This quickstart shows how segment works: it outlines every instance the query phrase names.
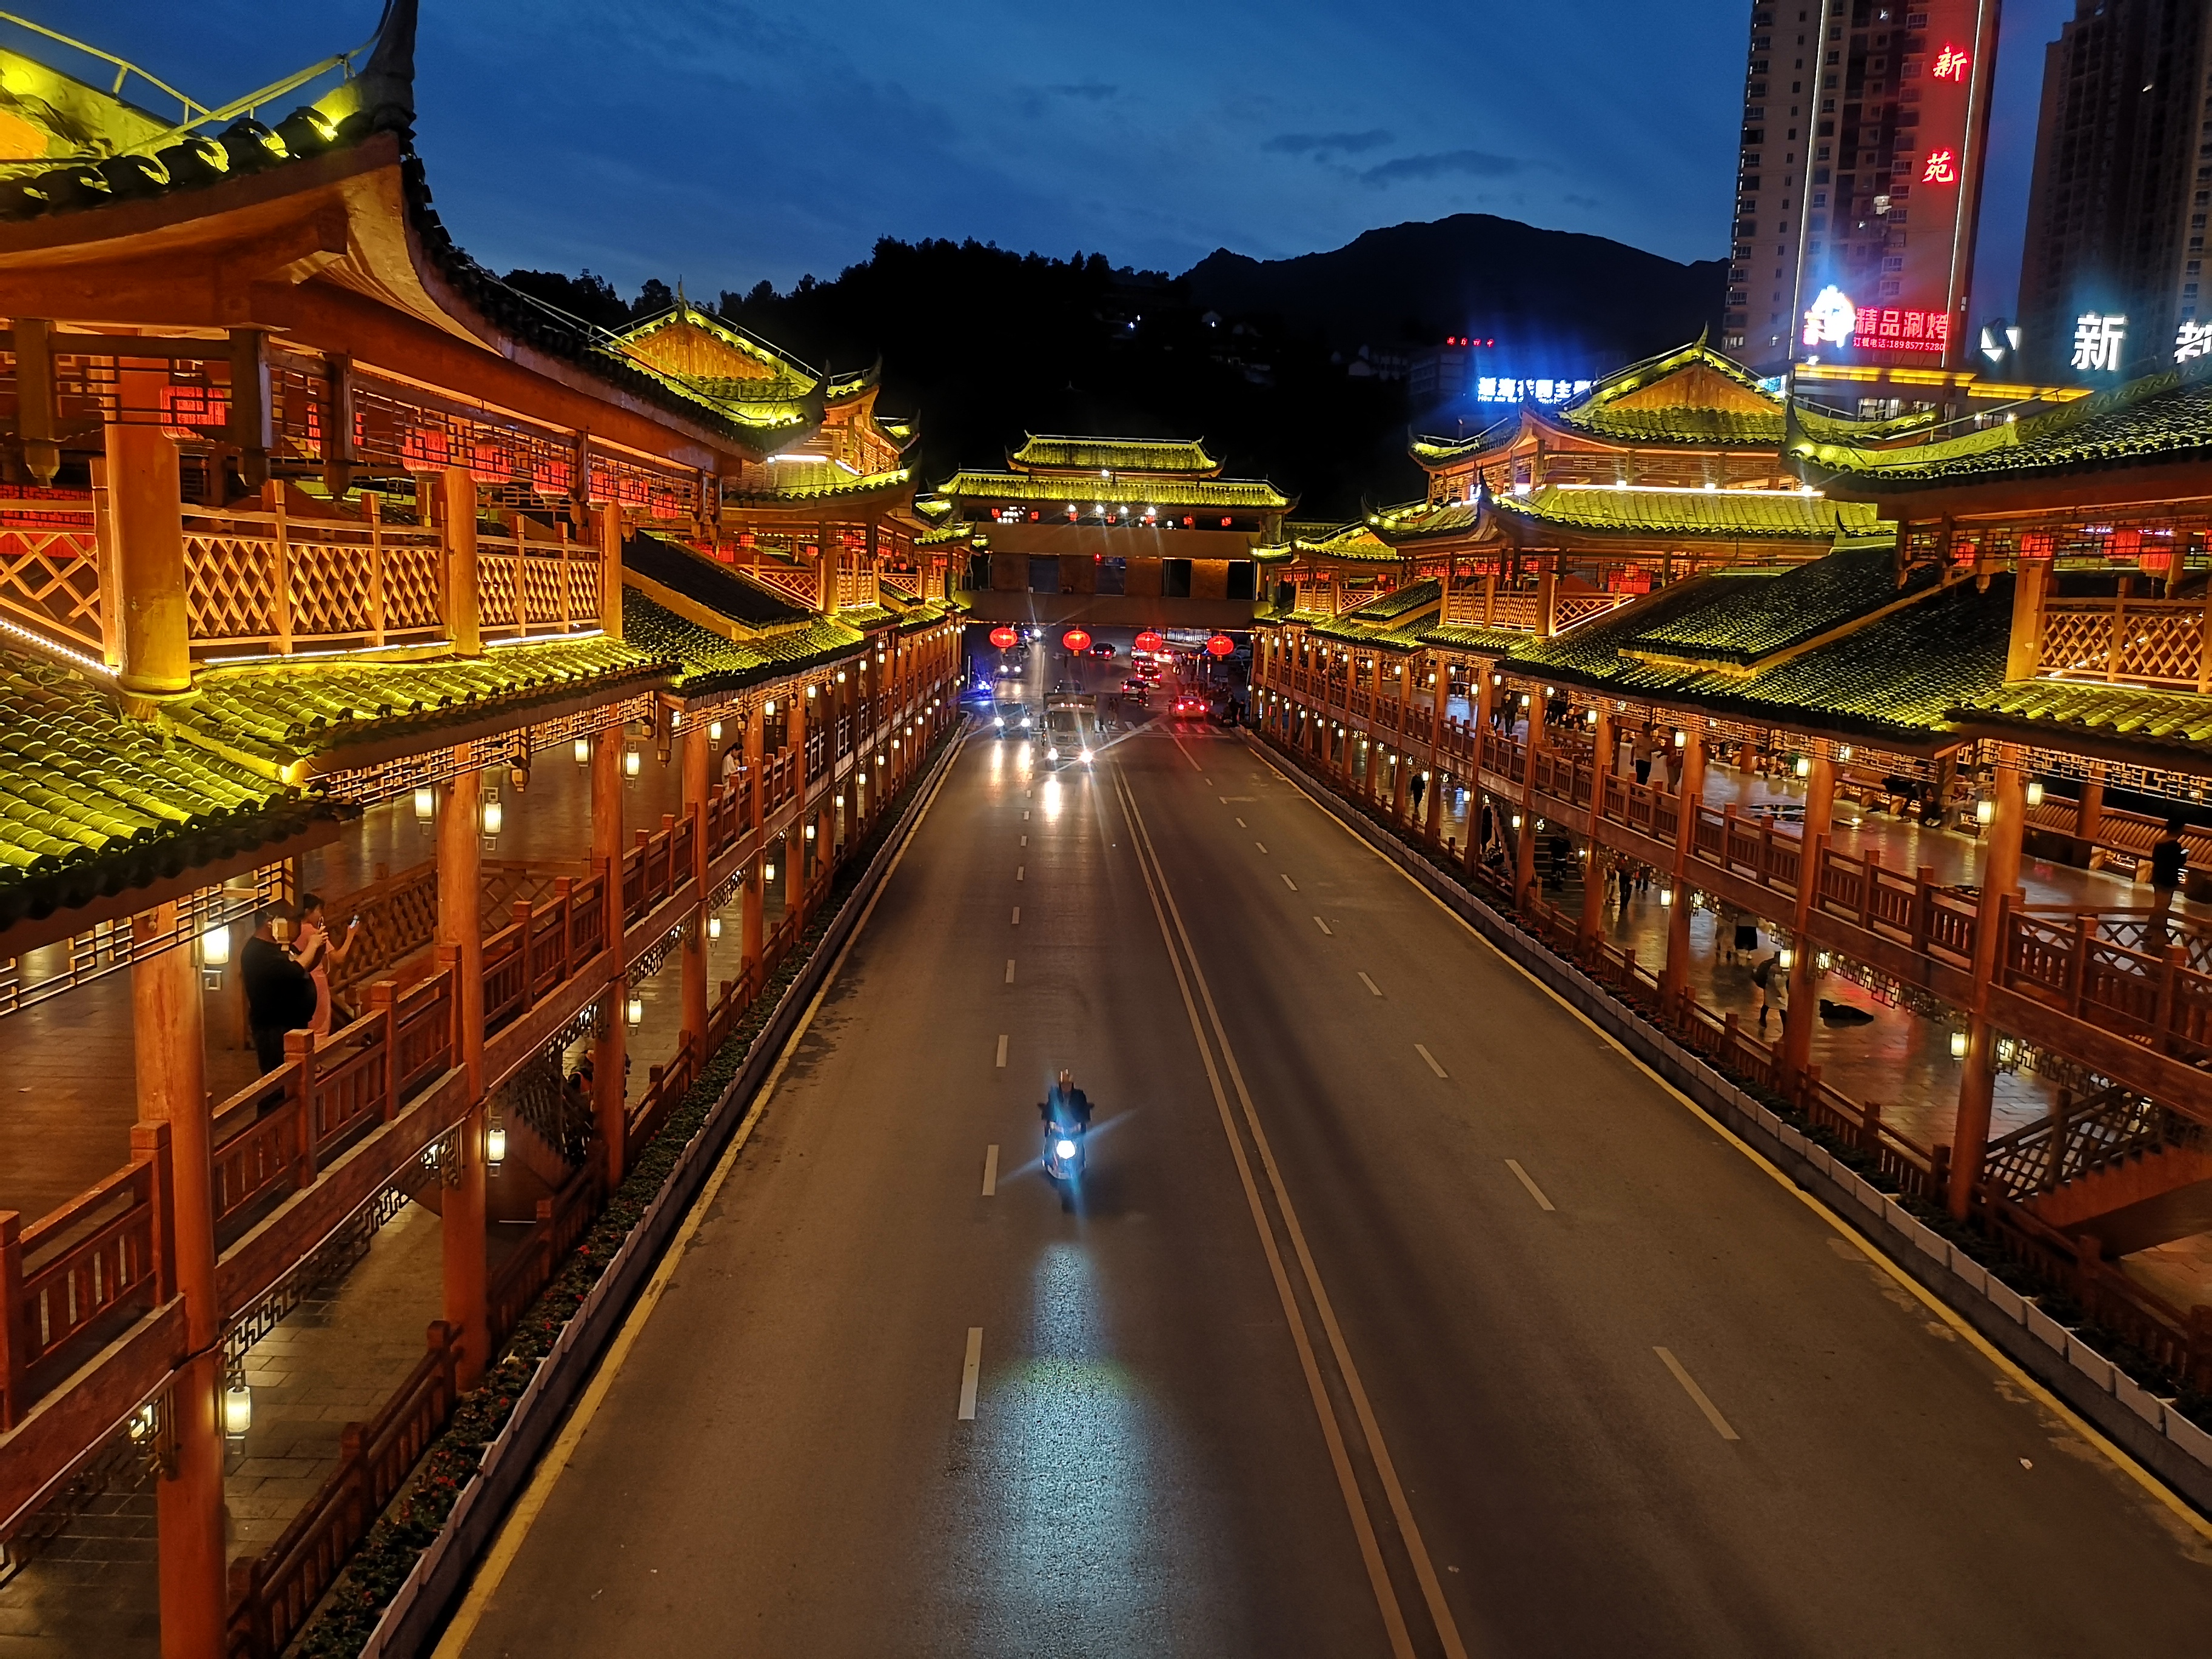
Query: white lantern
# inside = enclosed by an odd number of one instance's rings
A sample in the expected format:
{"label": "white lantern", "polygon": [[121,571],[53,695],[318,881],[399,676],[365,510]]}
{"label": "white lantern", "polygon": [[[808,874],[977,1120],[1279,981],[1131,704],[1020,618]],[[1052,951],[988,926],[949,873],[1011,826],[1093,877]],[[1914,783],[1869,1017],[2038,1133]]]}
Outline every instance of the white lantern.
{"label": "white lantern", "polygon": [[1954,1059],[1963,1059],[1967,1054],[1969,1044],[1969,1033],[1964,1029],[1954,1029],[1949,1036],[1949,1052]]}
{"label": "white lantern", "polygon": [[230,958],[230,932],[228,925],[218,925],[205,930],[201,938],[201,959],[204,967],[220,968],[227,965]]}
{"label": "white lantern", "polygon": [[719,915],[712,915],[708,919],[708,929],[709,939],[719,940],[722,932],[722,918]]}
{"label": "white lantern", "polygon": [[416,787],[413,793],[413,805],[416,816],[419,823],[428,823],[434,818],[435,800],[434,789],[428,785]]}
{"label": "white lantern", "polygon": [[587,766],[590,761],[592,753],[592,742],[589,737],[578,737],[574,740],[573,750],[574,760],[579,766]]}
{"label": "white lantern", "polygon": [[226,1387],[222,1398],[222,1409],[223,1431],[227,1437],[241,1438],[250,1431],[252,1414],[252,1390],[242,1380]]}
{"label": "white lantern", "polygon": [[632,778],[639,777],[641,771],[641,752],[635,746],[626,748],[624,754],[623,767],[626,776]]}
{"label": "white lantern", "polygon": [[634,993],[628,997],[626,1006],[626,1019],[628,1024],[634,1027],[641,1025],[644,1013],[642,997]]}
{"label": "white lantern", "polygon": [[503,1164],[507,1153],[507,1132],[503,1125],[496,1117],[488,1125],[485,1139],[485,1161],[489,1170],[495,1174]]}

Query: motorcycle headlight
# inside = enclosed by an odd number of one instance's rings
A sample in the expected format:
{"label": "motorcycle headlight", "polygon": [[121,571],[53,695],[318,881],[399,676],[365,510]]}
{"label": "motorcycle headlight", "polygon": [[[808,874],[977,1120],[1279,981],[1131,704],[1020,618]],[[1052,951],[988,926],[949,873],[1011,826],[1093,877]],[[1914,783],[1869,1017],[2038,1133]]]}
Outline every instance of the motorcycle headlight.
{"label": "motorcycle headlight", "polygon": [[1071,1158],[1074,1155],[1076,1149],[1075,1144],[1072,1139],[1063,1139],[1055,1143],[1055,1155],[1063,1159]]}

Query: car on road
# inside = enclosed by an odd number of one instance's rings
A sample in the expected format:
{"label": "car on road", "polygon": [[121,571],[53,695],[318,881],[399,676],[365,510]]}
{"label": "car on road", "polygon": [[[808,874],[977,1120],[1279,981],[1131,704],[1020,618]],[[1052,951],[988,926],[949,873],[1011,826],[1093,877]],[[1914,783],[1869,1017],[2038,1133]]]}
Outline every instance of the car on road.
{"label": "car on road", "polygon": [[1044,719],[1045,761],[1052,769],[1085,763],[1091,762],[1096,732],[1095,714],[1079,697],[1054,697],[1048,701]]}
{"label": "car on road", "polygon": [[1176,696],[1171,711],[1176,716],[1204,718],[1209,711],[1209,704],[1204,697],[1187,693]]}
{"label": "car on road", "polygon": [[1146,681],[1133,675],[1124,680],[1121,689],[1123,695],[1133,698],[1141,702],[1147,695],[1148,688]]}
{"label": "car on road", "polygon": [[1093,644],[1089,653],[1094,658],[1110,659],[1115,655],[1115,647],[1110,644],[1103,642]]}
{"label": "car on road", "polygon": [[994,706],[994,727],[999,736],[1021,738],[1033,733],[1034,715],[1028,705],[1021,702],[1001,698]]}

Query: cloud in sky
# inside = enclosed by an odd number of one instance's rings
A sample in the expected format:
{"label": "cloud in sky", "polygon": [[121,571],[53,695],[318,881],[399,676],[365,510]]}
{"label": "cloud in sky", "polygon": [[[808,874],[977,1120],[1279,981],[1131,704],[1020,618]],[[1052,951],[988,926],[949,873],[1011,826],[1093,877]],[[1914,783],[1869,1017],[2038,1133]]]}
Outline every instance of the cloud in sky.
{"label": "cloud in sky", "polygon": [[1376,128],[1362,131],[1320,134],[1285,133],[1268,138],[1260,147],[1263,152],[1294,155],[1355,154],[1364,152],[1395,142],[1395,135],[1385,129]]}
{"label": "cloud in sky", "polygon": [[1520,175],[1533,164],[1524,160],[1470,149],[1465,149],[1394,158],[1366,168],[1358,173],[1360,183],[1382,188],[1396,183],[1458,176],[1492,179]]}

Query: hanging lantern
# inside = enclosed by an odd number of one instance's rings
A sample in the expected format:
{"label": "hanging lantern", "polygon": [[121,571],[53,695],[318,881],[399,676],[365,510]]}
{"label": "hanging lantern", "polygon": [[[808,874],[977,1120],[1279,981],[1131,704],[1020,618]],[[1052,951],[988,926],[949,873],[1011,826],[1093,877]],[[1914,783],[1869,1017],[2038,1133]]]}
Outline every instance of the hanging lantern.
{"label": "hanging lantern", "polygon": [[587,737],[580,737],[574,739],[573,746],[574,757],[578,766],[587,766],[591,759],[592,750],[591,739]]}
{"label": "hanging lantern", "polygon": [[637,778],[641,773],[641,751],[633,745],[625,750],[623,765],[626,777]]}
{"label": "hanging lantern", "polygon": [[1228,635],[1217,633],[1209,637],[1206,647],[1209,654],[1218,658],[1224,658],[1232,654],[1236,649],[1235,642]]}
{"label": "hanging lantern", "polygon": [[227,925],[219,925],[207,929],[201,936],[201,961],[204,967],[218,969],[227,965],[230,957],[230,930]]}
{"label": "hanging lantern", "polygon": [[429,785],[416,787],[413,793],[413,804],[415,815],[418,822],[427,823],[433,820],[434,814],[434,792]]}
{"label": "hanging lantern", "polygon": [[1969,1042],[1969,1033],[1964,1029],[1955,1029],[1951,1031],[1949,1038],[1949,1053],[1954,1059],[1964,1059],[1968,1052]]}
{"label": "hanging lantern", "polygon": [[2039,779],[2032,779],[2026,784],[2025,793],[2026,805],[2032,809],[2043,804],[2045,793],[2044,783]]}
{"label": "hanging lantern", "polygon": [[251,1428],[252,1412],[252,1391],[249,1386],[241,1380],[229,1384],[224,1390],[222,1405],[223,1431],[227,1437],[242,1438]]}
{"label": "hanging lantern", "polygon": [[1147,629],[1138,634],[1133,642],[1133,653],[1157,653],[1165,650],[1165,642],[1163,635],[1157,631]]}
{"label": "hanging lantern", "polygon": [[992,629],[988,636],[989,641],[992,645],[1002,650],[1011,649],[1018,643],[1019,636],[1016,629],[1011,626],[1003,624]]}
{"label": "hanging lantern", "polygon": [[634,993],[627,999],[626,1012],[627,1024],[634,1028],[642,1024],[644,1006],[641,996]]}
{"label": "hanging lantern", "polygon": [[484,1152],[488,1173],[497,1174],[502,1166],[507,1156],[507,1132],[501,1121],[495,1116],[487,1126]]}
{"label": "hanging lantern", "polygon": [[1062,647],[1071,653],[1080,653],[1088,650],[1092,643],[1091,636],[1085,629],[1073,628],[1064,633],[1061,639]]}

